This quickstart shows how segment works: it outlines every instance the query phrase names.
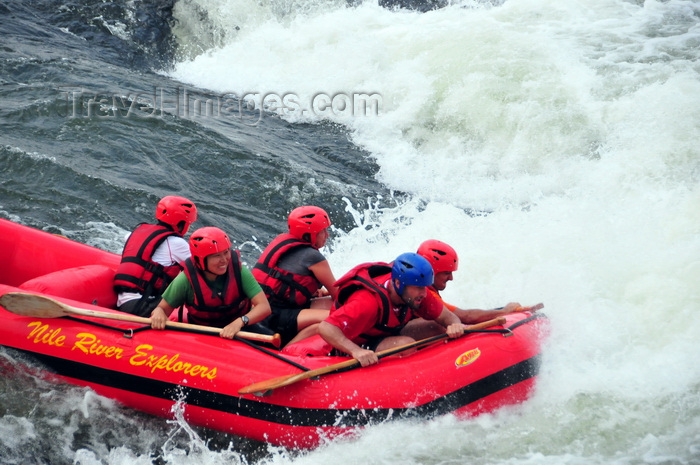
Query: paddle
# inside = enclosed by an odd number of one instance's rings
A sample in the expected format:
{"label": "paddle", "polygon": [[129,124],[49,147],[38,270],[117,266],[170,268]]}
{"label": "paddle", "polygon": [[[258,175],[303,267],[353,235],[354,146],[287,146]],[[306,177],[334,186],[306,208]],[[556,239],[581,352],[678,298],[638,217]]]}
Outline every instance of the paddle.
{"label": "paddle", "polygon": [[545,307],[543,303],[539,303],[534,305],[526,307],[520,307],[515,311],[531,312],[535,312]]}
{"label": "paddle", "polygon": [[[11,313],[34,318],[56,318],[71,315],[76,315],[132,322],[150,325],[151,319],[128,314],[121,314],[90,310],[74,307],[45,296],[35,294],[15,292],[11,292],[0,296],[0,305]],[[281,344],[280,334],[266,335],[243,331],[239,331],[236,336],[247,339],[270,343],[278,349]],[[220,334],[222,329],[218,328],[178,322],[168,321],[166,327],[187,329],[216,334]]]}
{"label": "paddle", "polygon": [[[354,358],[343,362],[296,374],[287,375],[263,381],[249,385],[239,389],[238,394],[260,393],[295,383],[299,381],[334,372],[347,368],[354,368],[360,366],[360,362]],[[402,352],[409,349],[416,348],[427,345],[433,342],[448,338],[448,335],[445,333],[400,346],[384,350],[377,353],[379,359]],[[506,320],[504,316],[473,325],[465,326],[465,334],[478,331],[492,326],[505,324]]]}

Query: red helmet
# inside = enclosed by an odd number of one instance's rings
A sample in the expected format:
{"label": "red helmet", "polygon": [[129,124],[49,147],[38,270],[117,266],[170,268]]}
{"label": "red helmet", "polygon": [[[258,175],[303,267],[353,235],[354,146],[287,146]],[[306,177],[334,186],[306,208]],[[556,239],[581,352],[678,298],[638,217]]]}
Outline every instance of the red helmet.
{"label": "red helmet", "polygon": [[310,234],[310,243],[315,244],[318,233],[331,225],[328,215],[322,208],[314,206],[303,206],[294,209],[288,216],[289,233],[293,236],[300,240],[304,240],[304,234]]}
{"label": "red helmet", "polygon": [[452,247],[445,243],[438,240],[425,240],[419,247],[417,253],[427,259],[433,268],[435,274],[446,271],[457,271],[458,267],[458,257],[456,252]]}
{"label": "red helmet", "polygon": [[231,243],[229,238],[223,230],[215,227],[202,227],[193,232],[189,240],[190,249],[195,265],[201,269],[205,269],[205,263],[204,259],[208,256],[231,248]]}
{"label": "red helmet", "polygon": [[157,205],[155,215],[156,219],[169,225],[177,232],[181,235],[185,234],[192,223],[196,221],[197,217],[197,209],[193,202],[183,197],[177,196],[166,196],[160,200]]}

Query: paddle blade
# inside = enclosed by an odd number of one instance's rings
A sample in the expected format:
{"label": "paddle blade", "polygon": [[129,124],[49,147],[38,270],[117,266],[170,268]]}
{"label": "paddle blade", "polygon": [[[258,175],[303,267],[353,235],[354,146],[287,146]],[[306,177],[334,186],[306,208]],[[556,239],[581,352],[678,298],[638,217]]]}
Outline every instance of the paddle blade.
{"label": "paddle blade", "polygon": [[239,389],[239,394],[261,394],[267,391],[292,384],[302,380],[316,377],[321,375],[335,372],[346,368],[359,367],[360,363],[355,359],[352,359],[324,367],[295,374],[287,375],[262,381]]}
{"label": "paddle blade", "polygon": [[294,378],[298,376],[298,374],[291,374],[272,379],[270,379],[246,386],[238,390],[238,394],[254,394],[258,395],[270,390],[273,389],[291,384],[295,382]]}
{"label": "paddle blade", "polygon": [[524,311],[535,312],[545,307],[543,303],[539,303],[528,307],[524,307]]}
{"label": "paddle blade", "polygon": [[25,293],[11,292],[0,296],[0,305],[9,312],[24,316],[38,318],[55,318],[69,315],[62,304],[50,298],[34,294]]}

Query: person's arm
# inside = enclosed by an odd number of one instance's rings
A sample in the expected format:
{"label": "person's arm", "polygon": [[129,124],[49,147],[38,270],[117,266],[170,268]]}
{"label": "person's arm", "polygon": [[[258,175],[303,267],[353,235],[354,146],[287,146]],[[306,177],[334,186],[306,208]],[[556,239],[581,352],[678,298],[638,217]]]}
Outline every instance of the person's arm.
{"label": "person's arm", "polygon": [[338,290],[336,286],[334,285],[336,281],[329,264],[327,260],[324,260],[308,267],[309,269],[320,283],[328,292],[334,301],[336,299]]}
{"label": "person's arm", "polygon": [[164,329],[169,316],[175,308],[181,307],[187,300],[187,296],[188,288],[191,292],[191,286],[188,279],[184,273],[180,273],[170,284],[163,293],[163,297],[157,307],[151,312],[151,328],[160,330]]}
{"label": "person's arm", "polygon": [[445,308],[443,308],[439,316],[434,320],[447,329],[446,332],[450,338],[454,338],[462,336],[464,333],[464,327],[458,316],[454,313],[450,311]]}
{"label": "person's arm", "polygon": [[[252,274],[246,266],[241,265],[241,278],[243,291],[251,300],[252,308],[246,315],[249,320],[249,325],[257,323],[266,318],[271,312],[271,307],[264,293]],[[239,317],[228,325],[224,327],[221,333],[221,337],[232,339],[238,332],[244,328],[243,320]]]}
{"label": "person's arm", "polygon": [[456,308],[454,312],[463,324],[473,324],[478,323],[509,314],[517,311],[521,311],[522,308],[520,304],[516,302],[512,302],[501,308],[488,310],[474,309],[466,309]]}
{"label": "person's arm", "polygon": [[[264,292],[261,291],[251,298],[252,308],[246,315],[249,320],[248,324],[250,325],[258,323],[271,314],[271,308]],[[240,316],[222,329],[220,336],[231,340],[236,334],[244,328],[243,320]]]}
{"label": "person's arm", "polygon": [[337,349],[345,353],[349,354],[359,362],[363,367],[377,363],[379,360],[375,352],[363,348],[356,344],[346,337],[340,328],[326,321],[322,321],[319,326],[319,333],[323,339]]}
{"label": "person's arm", "polygon": [[341,307],[331,311],[330,316],[319,325],[319,334],[330,344],[337,349],[350,355],[359,361],[362,366],[370,365],[378,362],[378,358],[375,352],[361,347],[354,342],[360,335],[369,331],[375,324],[379,316],[378,304],[371,292],[364,290],[355,291]]}
{"label": "person's arm", "polygon": [[168,318],[170,314],[175,309],[169,305],[165,299],[161,299],[161,300],[157,307],[152,311],[151,316],[151,325],[152,329],[161,330],[165,328]]}
{"label": "person's arm", "polygon": [[171,259],[176,263],[181,264],[187,259],[191,257],[191,251],[188,242],[184,238],[177,236],[168,236],[168,242],[170,249]]}

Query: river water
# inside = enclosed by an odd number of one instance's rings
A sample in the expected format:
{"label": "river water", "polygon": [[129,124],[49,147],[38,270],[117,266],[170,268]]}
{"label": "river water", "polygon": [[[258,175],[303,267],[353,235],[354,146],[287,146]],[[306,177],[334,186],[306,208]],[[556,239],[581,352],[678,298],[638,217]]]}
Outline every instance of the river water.
{"label": "river water", "polygon": [[197,226],[219,226],[229,233],[249,265],[284,226],[286,214],[298,204],[324,206],[335,224],[325,252],[337,277],[361,261],[390,260],[430,237],[447,241],[460,253],[460,267],[445,293],[446,300],[464,307],[487,308],[513,301],[544,304],[552,325],[534,398],[524,404],[467,421],[447,417],[427,422],[398,422],[372,427],[352,441],[338,441],[311,452],[288,451],[146,415],[120,406],[85,389],[50,381],[33,360],[0,348],[0,464],[203,464],[318,465],[333,462],[351,464],[638,465],[700,464],[700,3],[689,1],[551,0],[461,1],[430,10],[431,3],[411,3],[415,9],[400,9],[370,1],[310,0],[135,0],[128,2],[0,1],[0,216],[118,253],[125,233],[139,222],[151,220],[155,203],[165,194],[185,195],[201,209]]}

